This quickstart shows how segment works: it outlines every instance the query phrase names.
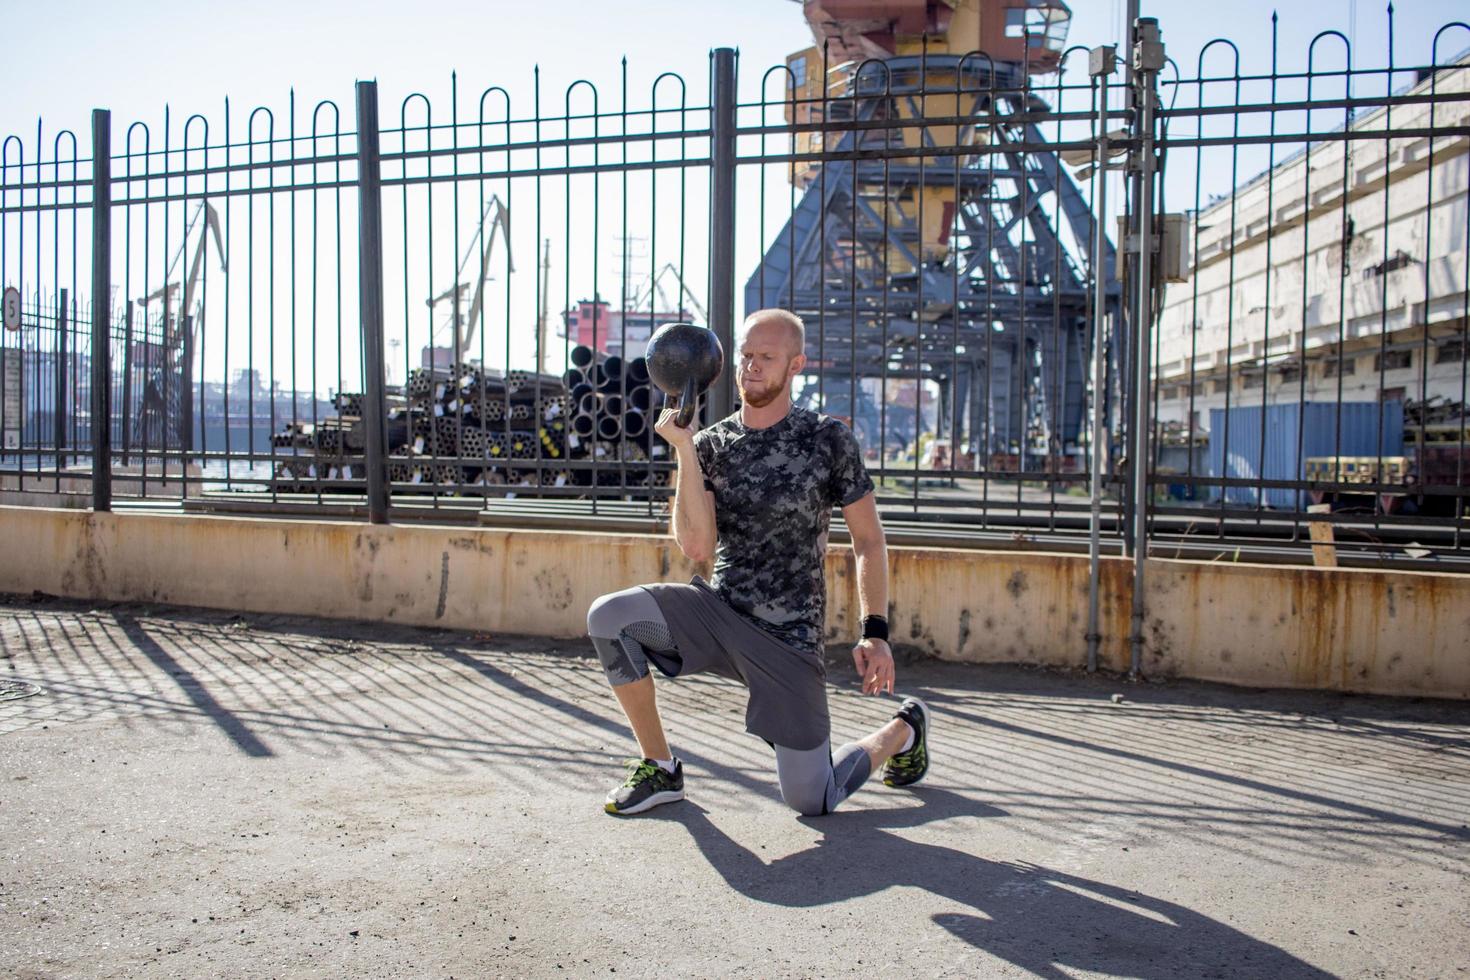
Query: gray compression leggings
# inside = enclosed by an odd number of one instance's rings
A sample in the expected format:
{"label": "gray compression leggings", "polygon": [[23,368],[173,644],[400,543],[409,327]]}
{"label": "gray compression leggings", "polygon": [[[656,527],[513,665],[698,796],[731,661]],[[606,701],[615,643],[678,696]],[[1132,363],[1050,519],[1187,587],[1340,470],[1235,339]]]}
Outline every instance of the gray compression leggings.
{"label": "gray compression leggings", "polygon": [[[588,632],[611,685],[616,686],[634,682],[648,675],[650,661],[671,677],[678,674],[681,662],[675,642],[655,599],[645,590],[638,587],[599,597],[588,611]],[[872,768],[866,750],[852,742],[832,751],[829,740],[816,748],[803,750],[775,744],[776,765],[781,794],[786,804],[803,815],[813,816],[829,813],[866,782]]]}

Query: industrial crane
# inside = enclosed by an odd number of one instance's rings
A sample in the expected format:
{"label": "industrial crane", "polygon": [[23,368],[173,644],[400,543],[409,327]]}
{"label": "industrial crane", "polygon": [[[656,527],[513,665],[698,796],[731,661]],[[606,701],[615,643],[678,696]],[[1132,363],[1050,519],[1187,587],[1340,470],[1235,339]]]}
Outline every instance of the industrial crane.
{"label": "industrial crane", "polygon": [[[787,122],[792,123],[797,157],[788,174],[802,198],[746,283],[745,310],[780,306],[808,319],[808,346],[821,352],[804,369],[810,381],[832,376],[835,387],[899,377],[936,386],[941,404],[939,437],[951,437],[956,450],[1016,457],[1023,471],[1032,452],[1082,454],[1092,333],[1090,268],[1113,304],[1119,302],[1112,244],[1094,257],[1095,221],[1091,206],[1048,143],[1038,118],[1048,109],[1028,77],[1058,71],[1072,14],[1065,0],[804,0],[803,9],[813,44],[789,56]],[[1108,353],[1114,371],[1123,352],[1116,346]]]}
{"label": "industrial crane", "polygon": [[[182,347],[179,331],[183,318],[190,315],[203,267],[203,260],[209,233],[213,233],[222,272],[227,272],[218,213],[206,199],[201,201],[185,231],[184,238],[165,275],[165,285],[152,293],[137,300],[137,305],[145,309],[153,302],[161,300],[163,309],[163,341],[165,349],[174,350]],[[182,285],[183,294],[176,318],[173,314],[172,299],[180,288],[180,282],[169,281],[183,259],[187,249],[189,236],[203,217],[204,224],[196,243],[192,259]],[[193,319],[196,332],[202,320],[202,308]]]}
{"label": "industrial crane", "polygon": [[[186,446],[192,437],[179,412],[180,395],[192,395],[192,355],[197,346],[195,341],[204,321],[204,302],[201,296],[196,309],[195,299],[202,276],[207,243],[212,232],[222,272],[228,273],[218,213],[207,200],[201,200],[186,229],[180,246],[165,274],[165,285],[134,302],[146,313],[150,303],[159,302],[162,308],[162,335],[161,354],[156,363],[147,363],[141,408],[135,423],[136,434],[147,442],[151,419],[157,421],[159,434],[165,445]],[[197,226],[199,233],[182,282],[170,281],[188,253],[189,239]],[[182,287],[182,296],[175,315],[173,299]],[[168,438],[171,425],[173,439]]]}
{"label": "industrial crane", "polygon": [[[447,320],[453,352],[452,364],[461,363],[465,352],[470,349],[483,306],[485,283],[490,279],[489,270],[494,248],[494,232],[499,227],[507,253],[507,267],[509,272],[515,272],[511,251],[509,210],[497,195],[492,195],[483,213],[478,229],[456,271],[456,282],[442,293],[426,301],[431,309],[447,299],[452,301],[452,310]],[[462,299],[471,284],[462,279],[478,245],[481,260],[467,319],[461,313]],[[435,338],[431,337],[432,346],[448,346],[435,343]]]}
{"label": "industrial crane", "polygon": [[[646,287],[636,295],[630,305],[630,309],[639,310],[651,307],[651,302],[655,293],[663,305],[662,309],[672,311],[683,309],[682,301],[687,300],[690,308],[704,322],[708,323],[708,315],[705,309],[685,283],[679,272],[672,263],[666,263],[664,267],[648,281]],[[663,285],[663,280],[666,275],[672,275],[678,284],[681,303],[677,304],[672,302]]]}

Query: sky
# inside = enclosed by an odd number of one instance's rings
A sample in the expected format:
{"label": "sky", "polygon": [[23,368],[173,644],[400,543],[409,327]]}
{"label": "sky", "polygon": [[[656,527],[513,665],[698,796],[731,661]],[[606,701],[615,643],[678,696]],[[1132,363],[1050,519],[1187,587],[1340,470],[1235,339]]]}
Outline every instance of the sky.
{"label": "sky", "polygon": [[[166,105],[176,141],[183,121],[195,112],[209,118],[217,140],[226,96],[236,137],[254,106],[269,107],[282,133],[291,97],[302,127],[320,99],[336,100],[350,130],[355,80],[377,80],[385,127],[399,119],[399,105],[414,91],[427,95],[440,122],[447,114],[451,72],[457,73],[461,114],[471,115],[479,92],[495,84],[508,89],[517,115],[529,114],[533,71],[538,67],[546,111],[587,104],[587,86],[565,94],[579,78],[594,83],[602,110],[617,105],[624,57],[633,105],[647,105],[650,85],[662,72],[677,72],[687,82],[691,104],[705,99],[710,49],[726,45],[740,50],[742,97],[754,97],[761,72],[811,42],[798,4],[789,0],[673,0],[449,3],[427,0],[406,4],[380,0],[219,3],[0,0],[6,43],[0,66],[0,137],[15,133],[31,148],[41,119],[41,143],[48,151],[61,128],[76,132],[86,152],[91,109],[111,109],[115,148],[132,122],[144,121],[159,140]],[[1223,35],[1237,43],[1244,72],[1270,69],[1272,10],[1280,6],[1279,55],[1282,70],[1300,70],[1312,36],[1333,28],[1355,40],[1355,64],[1384,64],[1387,52],[1387,5],[1338,0],[1273,4],[1256,0],[1211,3],[1143,1],[1143,15],[1159,17],[1168,54],[1190,75],[1202,45]],[[619,294],[622,189],[618,177],[598,181],[598,223],[585,220],[590,181],[532,191],[517,185],[512,211],[542,213],[541,240],[552,240],[551,308],[591,293]],[[442,291],[472,231],[448,238],[450,209],[471,229],[480,203],[472,198],[450,205],[442,188],[432,209],[440,218],[432,275],[419,261],[427,233],[413,224],[417,199],[386,207],[386,230],[416,256],[411,267],[388,273],[389,332],[400,377],[432,314],[421,297]],[[684,236],[667,226],[679,182],[672,172],[629,187],[628,209],[639,214],[656,192],[661,216],[630,232],[658,241],[633,243],[640,272],[683,257],[691,270],[702,268],[707,240],[707,177],[690,171]],[[245,355],[260,354],[261,338],[309,322],[304,300],[292,300],[289,287],[308,286],[266,274],[272,256],[246,251],[232,237],[236,365],[241,361],[239,318],[271,316]],[[491,288],[486,304],[516,326],[512,366],[525,366],[525,324],[534,319],[537,236],[523,217],[512,240],[516,269]],[[780,166],[742,174],[744,201],[763,183],[772,200],[765,212],[740,211],[736,295],[783,220],[787,192]],[[1395,5],[1394,59],[1400,65],[1425,63],[1435,29],[1465,12],[1460,0],[1400,0]],[[1114,43],[1122,31],[1124,0],[1075,0],[1068,45]],[[283,204],[275,214],[232,212],[231,226],[259,228],[283,256],[292,243]],[[1212,165],[1212,194],[1258,171],[1265,162],[1247,159],[1228,169]],[[1442,41],[1441,58],[1470,47],[1470,32],[1459,30]],[[327,319],[352,321],[356,301],[333,302]],[[1342,57],[1328,41],[1318,46],[1319,67]],[[353,374],[357,362],[344,359],[325,374]],[[1069,63],[1069,80],[1086,64],[1081,53]],[[167,220],[182,229],[188,217],[176,208]],[[1209,65],[1224,68],[1225,50],[1217,46]],[[310,247],[307,232],[298,227],[295,245]],[[143,279],[157,280],[163,257]],[[242,286],[249,258],[259,263]],[[355,257],[349,240],[344,267]],[[5,268],[7,282],[23,274]],[[665,82],[660,105],[673,89]]]}
{"label": "sky", "polygon": [[[377,79],[385,96],[423,90],[433,95],[445,92],[450,70],[457,70],[466,89],[490,84],[523,87],[538,64],[551,91],[585,76],[609,91],[617,84],[619,58],[627,56],[632,76],[644,84],[660,71],[679,71],[692,82],[704,78],[707,51],[724,45],[740,49],[744,65],[768,67],[809,42],[799,3],[788,0],[565,0],[559,4],[493,0],[471,3],[316,0],[233,3],[139,0],[126,4],[91,0],[4,0],[6,51],[0,61],[0,133],[32,133],[39,115],[49,127],[82,130],[93,107],[110,108],[116,120],[157,120],[165,103],[180,115],[216,112],[226,95],[240,105],[281,105],[291,87],[305,104],[329,97],[348,104],[353,80]],[[1333,28],[1354,37],[1361,48],[1384,50],[1386,5],[1350,0],[1275,3],[1247,0],[1203,5],[1189,0],[1142,2],[1142,13],[1159,18],[1171,56],[1191,63],[1201,46],[1213,37],[1229,37],[1242,47],[1243,60],[1264,65],[1269,57],[1271,13],[1280,8],[1283,58],[1292,61],[1316,32]],[[1459,0],[1397,0],[1397,56],[1402,64],[1427,56],[1429,36],[1444,22],[1470,17]],[[1087,46],[1115,41],[1121,32],[1123,0],[1074,0],[1069,43]]]}

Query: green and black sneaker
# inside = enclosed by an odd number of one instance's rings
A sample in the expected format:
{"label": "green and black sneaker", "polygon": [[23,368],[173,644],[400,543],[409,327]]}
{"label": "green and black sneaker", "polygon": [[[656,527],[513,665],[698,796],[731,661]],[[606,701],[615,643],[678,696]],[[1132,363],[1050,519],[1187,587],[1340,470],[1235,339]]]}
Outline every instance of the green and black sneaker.
{"label": "green and black sneaker", "polygon": [[675,760],[673,774],[667,772],[656,763],[646,758],[627,760],[628,775],[625,781],[608,795],[604,807],[607,813],[617,815],[634,815],[664,804],[684,799],[682,761]]}
{"label": "green and black sneaker", "polygon": [[927,749],[927,736],[929,724],[929,713],[926,705],[917,698],[907,696],[894,716],[903,720],[912,728],[914,735],[913,743],[907,751],[896,754],[889,759],[883,769],[883,781],[885,785],[897,787],[914,785],[924,778],[929,768],[929,755]]}

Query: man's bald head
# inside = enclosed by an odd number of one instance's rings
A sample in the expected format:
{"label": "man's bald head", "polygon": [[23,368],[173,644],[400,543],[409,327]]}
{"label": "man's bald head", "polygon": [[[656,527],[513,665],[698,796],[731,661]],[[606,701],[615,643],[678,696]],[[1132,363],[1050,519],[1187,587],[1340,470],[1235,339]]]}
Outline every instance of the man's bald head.
{"label": "man's bald head", "polygon": [[786,310],[775,308],[768,308],[755,311],[748,316],[742,326],[742,336],[749,334],[752,330],[758,327],[773,330],[781,330],[789,341],[790,356],[794,357],[805,352],[805,331],[804,324],[800,317]]}
{"label": "man's bald head", "polygon": [[736,383],[745,409],[763,409],[789,398],[792,380],[806,365],[804,327],[800,318],[788,311],[777,309],[763,309],[749,315],[741,327],[736,374]]}

